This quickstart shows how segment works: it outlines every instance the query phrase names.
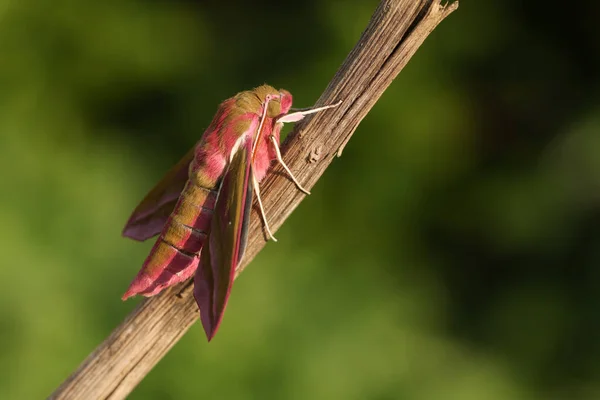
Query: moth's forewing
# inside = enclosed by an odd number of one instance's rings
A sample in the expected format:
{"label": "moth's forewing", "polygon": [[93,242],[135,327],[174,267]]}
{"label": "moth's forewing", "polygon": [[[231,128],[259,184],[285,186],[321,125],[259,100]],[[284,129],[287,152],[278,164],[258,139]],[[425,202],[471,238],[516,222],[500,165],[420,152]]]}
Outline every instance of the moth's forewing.
{"label": "moth's forewing", "polygon": [[142,241],[159,234],[174,208],[188,178],[189,166],[194,157],[194,147],[175,165],[171,168],[161,180],[145,197],[132,213],[122,232],[123,236]]}
{"label": "moth's forewing", "polygon": [[209,342],[215,334],[221,322],[231,289],[236,269],[245,249],[253,192],[253,185],[251,161],[252,140],[250,135],[246,135],[243,139],[228,166],[222,181],[211,224],[208,245],[203,248],[200,259],[200,263],[195,275],[194,287],[194,295],[200,309],[201,320]]}

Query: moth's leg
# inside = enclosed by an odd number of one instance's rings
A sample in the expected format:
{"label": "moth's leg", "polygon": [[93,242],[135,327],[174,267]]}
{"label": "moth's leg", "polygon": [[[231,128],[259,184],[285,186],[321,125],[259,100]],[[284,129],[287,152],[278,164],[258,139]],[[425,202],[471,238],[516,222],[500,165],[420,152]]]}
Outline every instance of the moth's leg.
{"label": "moth's leg", "polygon": [[298,189],[305,193],[305,194],[310,195],[309,191],[302,187],[283,160],[279,148],[276,138],[272,135],[271,134],[270,139],[273,144],[278,162],[279,162],[288,174],[289,176],[296,185]]}
{"label": "moth's leg", "polygon": [[271,100],[273,100],[273,96],[269,95],[267,95],[263,104],[263,110],[259,124],[257,132],[252,148],[252,154],[256,153],[255,152],[259,137],[261,136],[260,134],[265,120],[267,115],[268,105]]}
{"label": "moth's leg", "polygon": [[259,185],[253,173],[252,174],[253,184],[257,199],[261,215],[264,222],[264,225],[270,239],[271,239],[275,242],[277,242],[277,240],[272,233],[268,224],[268,223],[260,195]]}
{"label": "moth's leg", "polygon": [[340,105],[342,101],[340,99],[337,103],[320,107],[309,108],[290,113],[283,116],[278,119],[277,118],[277,122],[284,123],[297,122],[303,119],[307,115],[319,112],[327,109],[334,108]]}

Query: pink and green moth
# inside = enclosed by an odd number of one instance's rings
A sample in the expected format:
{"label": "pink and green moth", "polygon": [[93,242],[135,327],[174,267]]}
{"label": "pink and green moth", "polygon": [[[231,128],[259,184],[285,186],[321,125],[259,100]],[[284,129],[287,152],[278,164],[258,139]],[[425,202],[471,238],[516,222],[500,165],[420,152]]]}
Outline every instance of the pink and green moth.
{"label": "pink and green moth", "polygon": [[256,194],[258,206],[268,237],[276,241],[270,230],[260,198],[259,183],[263,180],[272,161],[278,160],[300,191],[309,194],[298,182],[283,160],[279,148],[281,129],[284,123],[297,122],[307,115],[337,106],[338,104],[291,111],[292,96],[287,90],[277,90],[270,86],[264,85],[251,90],[240,92],[220,105],[214,118],[200,140],[162,179],[146,196],[133,212],[123,231],[124,236],[141,241],[160,234],[139,272],[123,296],[123,300],[135,295],[152,296],[166,288],[194,276],[194,296],[200,311],[201,322],[209,341],[213,338],[221,322],[230,293],[236,269],[244,253],[253,194]]}

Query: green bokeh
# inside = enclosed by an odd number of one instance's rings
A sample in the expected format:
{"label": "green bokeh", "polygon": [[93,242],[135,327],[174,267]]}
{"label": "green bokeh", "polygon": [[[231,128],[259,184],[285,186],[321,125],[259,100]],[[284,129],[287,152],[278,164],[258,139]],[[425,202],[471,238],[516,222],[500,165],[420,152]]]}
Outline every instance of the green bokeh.
{"label": "green bokeh", "polygon": [[[583,2],[572,9],[556,0],[537,5],[510,0],[499,2],[466,2],[434,32],[359,127],[353,140],[278,234],[279,242],[269,244],[236,283],[219,335],[209,345],[197,324],[131,394],[132,399],[476,399],[600,399],[600,83],[600,28],[596,20],[600,6]],[[252,1],[178,1],[0,0],[0,248],[4,256],[0,276],[0,399],[34,399],[48,396],[134,307],[138,300],[121,302],[120,297],[151,247],[121,238],[119,232],[133,207],[160,176],[198,139],[222,99],[265,82],[292,91],[297,106],[312,105],[360,35],[377,3],[373,0]]]}

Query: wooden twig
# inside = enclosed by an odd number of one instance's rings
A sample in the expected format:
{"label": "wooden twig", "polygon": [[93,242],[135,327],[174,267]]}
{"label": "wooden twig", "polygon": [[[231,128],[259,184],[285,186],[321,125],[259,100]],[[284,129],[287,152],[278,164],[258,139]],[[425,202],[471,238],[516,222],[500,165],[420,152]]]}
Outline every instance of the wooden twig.
{"label": "wooden twig", "polygon": [[[315,115],[299,123],[283,145],[282,153],[287,163],[305,187],[311,189],[334,158],[339,155],[361,121],[429,34],[443,19],[458,7],[458,2],[442,6],[439,0],[382,0],[361,37],[316,104],[333,103],[342,99],[342,104],[333,110]],[[198,318],[199,314],[191,292],[191,285],[183,283],[142,302],[49,398],[56,399],[121,399],[127,396],[153,367],[180,338]],[[289,180],[285,179],[281,167],[277,165],[261,186],[262,198],[272,229],[278,229],[304,197]],[[266,244],[263,227],[253,210],[249,234],[249,240],[244,259],[237,271],[238,275]]]}

